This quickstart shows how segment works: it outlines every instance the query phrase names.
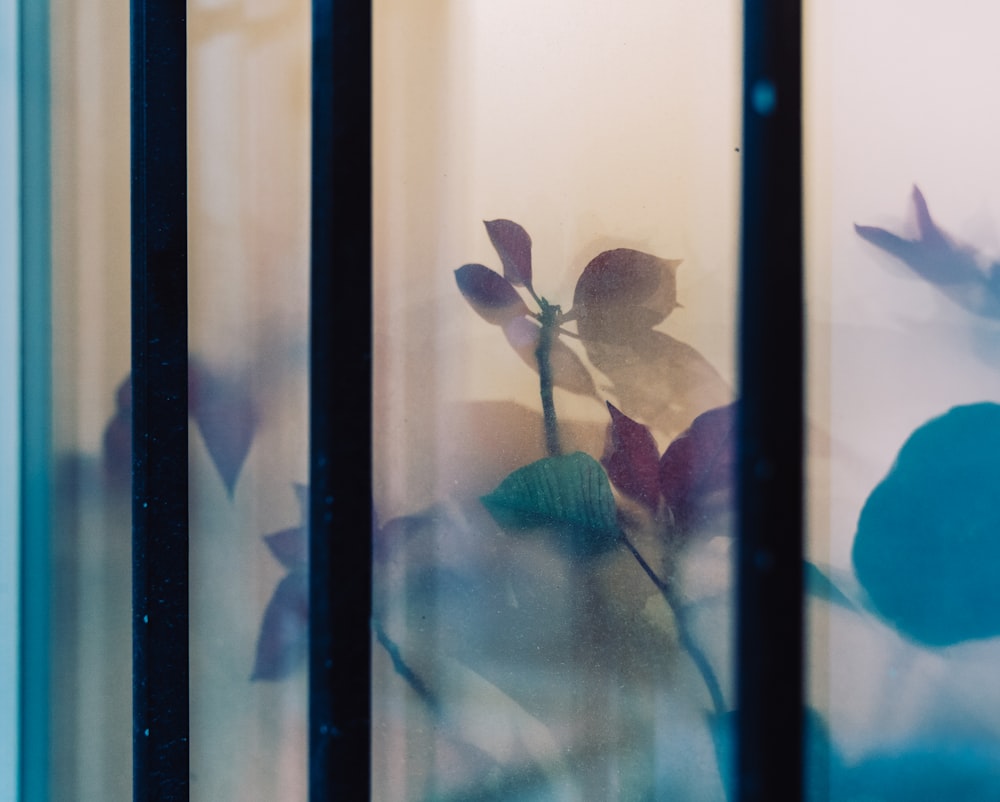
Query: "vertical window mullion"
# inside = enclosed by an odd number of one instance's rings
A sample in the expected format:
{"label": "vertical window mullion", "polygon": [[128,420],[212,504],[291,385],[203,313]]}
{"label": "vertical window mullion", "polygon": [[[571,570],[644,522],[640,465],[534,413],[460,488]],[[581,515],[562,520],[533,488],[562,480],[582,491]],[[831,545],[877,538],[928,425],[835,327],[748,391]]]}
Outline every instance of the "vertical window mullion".
{"label": "vertical window mullion", "polygon": [[744,7],[744,122],[741,255],[739,527],[738,596],[738,775],[741,800],[801,800],[803,791],[803,444],[803,250],[801,72],[801,3],[797,0],[746,0]]}
{"label": "vertical window mullion", "polygon": [[188,507],[186,95],[186,37],[185,4],[166,0],[132,0],[132,46],[132,200],[133,573],[133,689],[134,799],[185,800],[189,798]]}
{"label": "vertical window mullion", "polygon": [[371,408],[371,3],[313,0],[313,15],[310,384],[310,729],[310,800],[367,799],[370,793],[371,528],[372,524],[370,434]]}

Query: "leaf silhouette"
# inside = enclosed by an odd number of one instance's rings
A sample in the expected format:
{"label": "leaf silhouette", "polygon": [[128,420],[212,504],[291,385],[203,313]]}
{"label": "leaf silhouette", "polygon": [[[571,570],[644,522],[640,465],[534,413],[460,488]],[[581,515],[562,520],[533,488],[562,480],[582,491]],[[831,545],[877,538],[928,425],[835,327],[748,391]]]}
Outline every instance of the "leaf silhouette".
{"label": "leaf silhouette", "polygon": [[698,416],[687,430],[670,444],[660,460],[659,477],[661,491],[677,522],[686,529],[705,519],[715,504],[717,494],[722,495],[725,503],[731,503],[734,480],[736,403],[710,410]]}
{"label": "leaf silhouette", "polygon": [[500,526],[517,530],[546,528],[556,537],[557,543],[562,549],[579,556],[593,556],[607,551],[617,546],[619,535],[614,500],[607,476],[597,461],[581,451],[569,455],[545,458],[513,472],[490,494],[480,500]]}
{"label": "leaf silhouette", "polygon": [[123,488],[127,487],[130,481],[132,472],[132,397],[131,374],[119,384],[115,394],[116,410],[110,419],[105,429],[102,440],[102,461],[105,474],[114,485]]}
{"label": "leaf silhouette", "polygon": [[189,409],[200,430],[207,449],[217,470],[224,482],[228,493],[232,496],[235,484],[250,449],[257,428],[258,414],[251,396],[248,375],[222,373],[210,369],[198,361],[191,359],[189,370]]}
{"label": "leaf silhouette", "polygon": [[859,608],[835,583],[832,578],[817,565],[808,561],[803,561],[804,577],[804,590],[809,595],[853,612],[858,612]]}
{"label": "leaf silhouette", "polygon": [[715,369],[695,348],[663,332],[650,329],[635,334],[630,341],[614,344],[584,340],[584,344],[591,364],[609,378],[620,405],[655,431],[674,437],[702,410],[728,403],[732,398],[732,390]]}
{"label": "leaf silhouette", "polygon": [[608,426],[607,443],[601,461],[612,483],[624,494],[639,501],[655,512],[660,497],[659,474],[659,452],[654,438],[648,428],[629,418],[608,401],[607,406],[612,418]]}
{"label": "leaf silhouette", "polygon": [[[573,393],[582,395],[597,396],[597,391],[590,372],[573,350],[559,339],[555,339],[551,342],[549,357],[554,385]],[[538,366],[536,354],[541,328],[538,322],[526,317],[516,317],[504,324],[503,331],[508,341],[524,362],[537,372]]]}
{"label": "leaf silhouette", "polygon": [[477,313],[489,322],[498,325],[502,325],[520,316],[527,315],[530,311],[519,294],[507,279],[482,264],[467,264],[455,271],[456,282],[462,294]]}
{"label": "leaf silhouette", "polygon": [[937,802],[945,798],[960,799],[964,802],[992,802],[1000,798],[1000,773],[997,769],[997,751],[989,739],[971,737],[967,731],[941,733],[935,730],[901,746],[878,749],[844,771],[843,778],[836,784],[844,790],[841,798],[856,800],[879,800],[883,802]]}
{"label": "leaf silhouette", "polygon": [[279,583],[264,613],[256,650],[256,655],[251,680],[277,681],[286,678],[304,662],[308,641],[308,579],[305,571],[300,569],[291,572]]}
{"label": "leaf silhouette", "polygon": [[862,238],[901,260],[920,277],[933,284],[956,304],[977,315],[992,318],[1000,318],[1000,264],[992,264],[986,273],[980,268],[975,250],[957,242],[933,221],[925,199],[919,188],[914,187],[912,195],[918,230],[918,239],[907,239],[879,227],[855,225],[855,230]]}
{"label": "leaf silhouette", "polygon": [[308,543],[305,526],[299,526],[282,530],[264,536],[264,540],[274,557],[285,567],[290,570],[303,567],[307,564],[308,556]]}
{"label": "leaf silhouette", "polygon": [[532,277],[531,240],[525,229],[518,224],[505,219],[483,222],[492,243],[500,256],[504,271],[504,277],[513,285],[531,287]]}
{"label": "leaf silhouette", "polygon": [[1000,472],[1000,406],[989,402],[954,408],[917,429],[903,445],[890,472],[868,497],[860,516],[852,553],[856,574],[878,612],[898,630],[918,642],[932,646],[947,646],[967,640],[1000,635]]}
{"label": "leaf silhouette", "polygon": [[661,258],[632,249],[621,248],[600,253],[587,265],[577,282],[574,294],[572,315],[576,316],[581,337],[599,342],[622,343],[634,338],[636,334],[661,322],[677,307],[675,271],[680,262]]}
{"label": "leaf silhouette", "polygon": [[[199,428],[210,456],[227,489],[228,494],[232,496],[235,484],[252,444],[258,424],[258,413],[250,392],[248,375],[226,374],[210,369],[194,357],[190,357],[188,376],[188,412]],[[120,384],[116,391],[116,411],[105,430],[103,444],[105,470],[115,482],[125,482],[131,477],[131,445],[132,387],[130,374]]]}
{"label": "leaf silhouette", "polygon": [[301,519],[306,525],[309,519],[309,486],[301,483],[293,483],[292,487],[300,508]]}
{"label": "leaf silhouette", "polygon": [[575,318],[590,362],[610,380],[621,406],[653,429],[671,436],[679,432],[685,422],[705,408],[726,403],[733,394],[716,370],[691,346],[652,328],[665,319],[677,306],[675,273],[680,261],[663,259],[638,251],[624,248],[602,252],[586,266],[576,285],[573,308],[566,317]]}

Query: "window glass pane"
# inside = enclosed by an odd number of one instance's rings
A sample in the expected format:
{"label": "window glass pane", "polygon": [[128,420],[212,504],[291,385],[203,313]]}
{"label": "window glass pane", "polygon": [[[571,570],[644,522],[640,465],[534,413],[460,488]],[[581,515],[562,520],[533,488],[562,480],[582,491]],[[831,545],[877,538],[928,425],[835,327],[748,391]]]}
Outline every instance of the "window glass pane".
{"label": "window glass pane", "polygon": [[1000,425],[998,356],[997,225],[1000,213],[995,135],[998,124],[991,34],[998,21],[994,4],[971,1],[956,4],[811,2],[809,160],[812,363],[813,473],[812,557],[836,583],[812,603],[811,690],[814,704],[828,716],[832,745],[827,763],[832,799],[932,799],[957,790],[963,799],[994,799],[1000,794],[995,737],[1000,707],[995,675],[1000,653],[997,441]]}
{"label": "window glass pane", "polygon": [[130,439],[128,378],[130,357],[129,254],[129,16],[127,6],[84,0],[51,4],[52,368],[52,541],[50,753],[51,798],[127,800],[131,797]]}
{"label": "window glass pane", "polygon": [[307,389],[310,49],[310,4],[304,0],[251,0],[232,2],[201,0],[188,6],[189,122],[191,509],[191,740],[192,800],[294,800],[306,798],[306,610],[304,488],[307,481]]}
{"label": "window glass pane", "polygon": [[[740,20],[732,3],[462,3],[383,0],[375,4],[375,517],[374,783],[378,799],[722,799],[720,767],[729,759],[728,712],[731,706],[731,479],[740,122]],[[554,386],[548,438],[543,410],[550,379]]]}

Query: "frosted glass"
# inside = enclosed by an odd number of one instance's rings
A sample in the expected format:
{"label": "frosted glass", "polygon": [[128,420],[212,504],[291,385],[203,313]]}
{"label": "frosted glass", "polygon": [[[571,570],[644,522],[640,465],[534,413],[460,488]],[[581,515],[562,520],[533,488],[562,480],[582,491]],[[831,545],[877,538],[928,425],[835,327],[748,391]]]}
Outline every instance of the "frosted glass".
{"label": "frosted glass", "polygon": [[[693,437],[698,454],[713,437],[726,442],[734,377],[734,323],[739,145],[739,21],[730,3],[384,2],[375,5],[375,608],[373,746],[375,799],[720,799],[722,785],[713,732],[724,750],[731,683],[729,475],[706,487],[663,502],[658,473],[661,454],[702,412],[724,408]],[[537,319],[542,310],[561,329],[549,351],[559,451],[544,434]],[[622,443],[642,442],[641,455],[623,449],[624,471],[600,466],[611,415],[606,401],[619,409]],[[531,290],[526,285],[525,235],[530,238]]]}
{"label": "frosted glass", "polygon": [[188,6],[189,266],[190,423],[191,739],[191,799],[207,802],[307,799],[307,681],[306,660],[307,612],[305,490],[308,479],[308,276],[310,53],[310,4],[304,0],[256,0],[252,2],[195,2]]}
{"label": "frosted glass", "polygon": [[930,800],[949,793],[965,799],[994,799],[1000,794],[996,742],[1000,703],[992,678],[998,661],[996,505],[1000,468],[994,460],[1000,378],[997,357],[998,309],[993,274],[997,251],[998,183],[995,135],[1000,119],[991,100],[997,87],[988,53],[998,14],[989,2],[910,3],[810,2],[807,157],[811,336],[811,558],[827,567],[842,597],[812,601],[810,661],[812,704],[826,713],[831,747],[827,762],[830,799]]}

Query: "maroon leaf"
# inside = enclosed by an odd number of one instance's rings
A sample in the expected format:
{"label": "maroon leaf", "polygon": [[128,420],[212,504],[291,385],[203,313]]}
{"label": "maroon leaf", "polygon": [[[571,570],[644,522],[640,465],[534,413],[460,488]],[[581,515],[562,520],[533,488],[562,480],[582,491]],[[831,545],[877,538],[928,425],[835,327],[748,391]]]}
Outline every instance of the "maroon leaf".
{"label": "maroon leaf", "polygon": [[583,271],[576,285],[572,314],[577,317],[581,337],[606,342],[625,342],[662,321],[677,307],[675,271],[680,261],[663,259],[635,250],[622,248],[603,252],[593,259]]}
{"label": "maroon leaf", "polygon": [[[555,338],[551,344],[549,357],[554,385],[576,394],[596,396],[596,389],[590,372],[579,357],[564,343]],[[537,321],[524,317],[517,317],[503,326],[504,333],[512,347],[531,368],[537,371],[538,366],[536,354],[541,328]]]}
{"label": "maroon leaf", "polygon": [[530,311],[520,296],[508,280],[481,264],[468,264],[455,271],[456,280],[462,294],[478,314],[492,324],[502,325],[515,318],[527,315]]}
{"label": "maroon leaf", "polygon": [[483,221],[489,236],[502,261],[505,278],[513,285],[531,287],[532,278],[531,239],[523,227],[509,220],[498,219],[491,221]]}
{"label": "maroon leaf", "polygon": [[737,403],[710,410],[696,417],[690,427],[670,444],[660,461],[659,470],[660,489],[677,522],[684,527],[689,527],[705,518],[710,511],[720,503],[731,504],[735,466],[735,426]]}
{"label": "maroon leaf", "polygon": [[264,613],[257,645],[255,661],[251,680],[277,681],[287,677],[304,662],[308,643],[308,582],[306,573],[300,569],[287,575],[278,585]]}
{"label": "maroon leaf", "polygon": [[258,415],[249,390],[249,377],[242,375],[227,375],[212,371],[192,359],[189,370],[189,407],[192,415],[198,425],[210,456],[225,485],[230,497],[250,448],[256,431]]}
{"label": "maroon leaf", "polygon": [[264,540],[274,557],[285,567],[291,570],[305,566],[308,558],[308,543],[305,526],[300,526],[283,530],[264,536]]}
{"label": "maroon leaf", "polygon": [[660,498],[659,472],[659,452],[654,438],[648,428],[625,415],[608,401],[607,405],[612,419],[608,427],[606,447],[601,461],[614,485],[624,494],[639,501],[655,512]]}

